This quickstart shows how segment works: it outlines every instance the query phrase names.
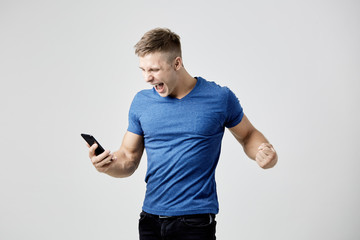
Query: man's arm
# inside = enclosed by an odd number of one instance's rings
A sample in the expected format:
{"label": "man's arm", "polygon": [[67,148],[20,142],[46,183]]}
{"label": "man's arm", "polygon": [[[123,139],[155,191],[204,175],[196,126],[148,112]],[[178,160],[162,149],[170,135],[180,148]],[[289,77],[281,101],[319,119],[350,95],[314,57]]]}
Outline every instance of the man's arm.
{"label": "man's arm", "polygon": [[278,157],[276,152],[273,147],[264,136],[263,134],[254,127],[244,114],[242,121],[237,125],[235,127],[229,128],[230,131],[238,141],[243,147],[244,151],[248,157],[256,161],[260,167],[265,168],[263,169],[272,168],[277,163]]}
{"label": "man's arm", "polygon": [[95,154],[96,144],[92,145],[89,149],[89,156],[93,164],[98,171],[105,173],[111,176],[120,178],[129,176],[133,174],[137,168],[140,162],[143,153],[144,147],[144,143],[143,136],[138,135],[128,131],[126,132],[119,150],[111,154],[108,150],[101,154],[97,156]]}

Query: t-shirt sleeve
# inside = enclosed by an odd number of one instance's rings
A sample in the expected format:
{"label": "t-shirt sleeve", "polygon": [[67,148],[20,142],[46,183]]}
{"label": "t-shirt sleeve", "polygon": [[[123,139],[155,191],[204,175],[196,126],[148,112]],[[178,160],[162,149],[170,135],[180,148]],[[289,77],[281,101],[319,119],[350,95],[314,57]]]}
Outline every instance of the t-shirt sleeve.
{"label": "t-shirt sleeve", "polygon": [[135,96],[131,104],[128,117],[128,131],[134,133],[138,135],[143,135],[143,132],[140,121],[140,108],[141,104],[137,96]]}
{"label": "t-shirt sleeve", "polygon": [[239,100],[233,92],[229,89],[228,92],[227,105],[226,116],[225,127],[230,128],[235,126],[240,123],[244,115],[242,106],[240,104]]}

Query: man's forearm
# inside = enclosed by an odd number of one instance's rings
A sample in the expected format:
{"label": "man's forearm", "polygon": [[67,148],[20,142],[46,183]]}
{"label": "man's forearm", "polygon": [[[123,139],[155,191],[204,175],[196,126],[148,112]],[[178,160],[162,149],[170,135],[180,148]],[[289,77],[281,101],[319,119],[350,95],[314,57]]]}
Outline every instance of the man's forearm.
{"label": "man's forearm", "polygon": [[230,130],[235,137],[242,146],[245,152],[249,158],[255,160],[259,166],[265,169],[273,167],[277,161],[277,154],[275,150],[262,133],[257,130],[250,122],[244,114],[243,120],[239,124],[234,127],[230,128]]}
{"label": "man's forearm", "polygon": [[119,150],[119,151],[115,152],[114,155],[115,157],[113,161],[106,172],[105,173],[113,177],[122,178],[131,176],[134,173],[138,166],[140,161],[141,155],[139,156],[135,155],[137,154],[132,154],[128,155],[123,152]]}
{"label": "man's forearm", "polygon": [[248,136],[244,141],[243,145],[244,151],[247,155],[250,158],[254,160],[255,160],[256,155],[259,150],[259,146],[263,143],[269,143],[267,139],[265,137],[261,132],[255,129],[248,135]]}

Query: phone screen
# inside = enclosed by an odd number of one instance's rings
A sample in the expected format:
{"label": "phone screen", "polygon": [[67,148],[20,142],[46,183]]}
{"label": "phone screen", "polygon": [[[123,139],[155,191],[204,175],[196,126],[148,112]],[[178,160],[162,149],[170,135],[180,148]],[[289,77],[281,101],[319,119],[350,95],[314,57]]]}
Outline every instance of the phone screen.
{"label": "phone screen", "polygon": [[95,138],[91,135],[82,133],[81,135],[87,143],[91,146],[95,143],[97,143],[98,147],[96,148],[95,153],[96,156],[104,152],[105,151],[104,149]]}

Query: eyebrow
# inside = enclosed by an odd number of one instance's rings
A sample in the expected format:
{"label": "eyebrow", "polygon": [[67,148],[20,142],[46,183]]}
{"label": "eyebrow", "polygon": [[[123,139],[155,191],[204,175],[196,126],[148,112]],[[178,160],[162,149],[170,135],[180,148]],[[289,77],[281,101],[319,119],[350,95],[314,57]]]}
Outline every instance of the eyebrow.
{"label": "eyebrow", "polygon": [[[160,67],[151,67],[148,69],[149,71],[154,70],[160,70]],[[143,67],[139,66],[140,69],[145,71],[145,69]]]}

